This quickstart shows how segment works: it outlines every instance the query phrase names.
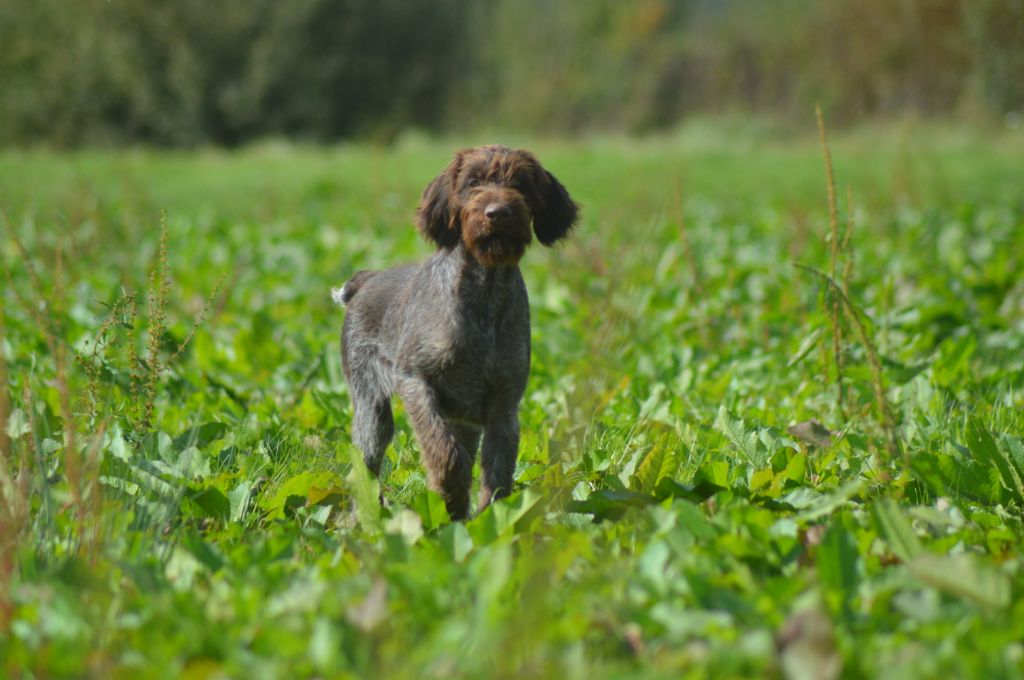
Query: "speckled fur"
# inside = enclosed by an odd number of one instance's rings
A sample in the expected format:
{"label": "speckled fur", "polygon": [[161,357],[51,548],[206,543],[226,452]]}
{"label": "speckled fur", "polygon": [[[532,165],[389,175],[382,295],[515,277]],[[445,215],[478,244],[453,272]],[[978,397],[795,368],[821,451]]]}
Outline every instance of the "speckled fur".
{"label": "speckled fur", "polygon": [[549,246],[567,235],[577,219],[578,209],[562,185],[526,151],[490,146],[461,151],[424,192],[416,217],[417,227],[438,249],[423,262],[382,271],[359,271],[332,297],[347,307],[342,334],[343,366],[354,408],[352,435],[372,473],[379,474],[383,457],[394,433],[390,396],[400,395],[419,442],[430,486],[441,494],[453,519],[467,517],[474,459],[482,438],[482,478],[478,508],[511,492],[519,439],[518,406],[526,386],[530,360],[530,333],[527,291],[517,263],[531,240],[531,227],[539,242]]}

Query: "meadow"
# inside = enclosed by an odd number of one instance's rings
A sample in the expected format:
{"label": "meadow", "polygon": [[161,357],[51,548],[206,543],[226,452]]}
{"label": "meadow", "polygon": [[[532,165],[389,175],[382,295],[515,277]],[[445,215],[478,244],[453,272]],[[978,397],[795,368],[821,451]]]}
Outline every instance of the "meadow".
{"label": "meadow", "polygon": [[[830,144],[835,176],[832,205],[822,147],[811,116],[802,132],[755,121],[697,121],[656,137],[567,140],[494,137],[436,140],[407,134],[393,146],[341,145],[324,148],[269,142],[234,150],[0,150],[4,286],[0,338],[0,675],[12,678],[116,677],[653,678],[704,677],[1023,677],[1024,654],[1024,134],[908,121],[835,133]],[[398,405],[398,432],[379,483],[368,476],[348,436],[351,412],[337,350],[343,314],[328,293],[354,271],[422,258],[430,251],[411,226],[420,192],[460,146],[498,140],[532,149],[584,207],[577,232],[556,250],[533,244],[521,264],[531,297],[533,367],[524,401],[516,493],[464,523],[449,522],[439,497],[426,489],[413,434]]]}

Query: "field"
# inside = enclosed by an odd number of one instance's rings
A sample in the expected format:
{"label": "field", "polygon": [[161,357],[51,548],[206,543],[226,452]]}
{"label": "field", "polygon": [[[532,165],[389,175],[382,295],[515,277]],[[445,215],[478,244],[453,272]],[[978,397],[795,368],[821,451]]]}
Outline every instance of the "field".
{"label": "field", "polygon": [[382,477],[384,507],[347,434],[351,413],[337,350],[343,311],[331,304],[328,291],[357,269],[385,267],[428,254],[410,220],[420,193],[456,148],[486,139],[430,140],[408,135],[391,148],[340,146],[324,149],[269,143],[234,151],[0,151],[3,293],[0,417],[0,674],[11,678],[114,677],[647,678],[710,677],[1023,677],[1024,659],[1024,133],[972,131],[911,121],[833,135],[836,217],[831,221],[823,150],[811,118],[803,134],[749,121],[696,123],[652,139],[511,140],[534,150],[584,207],[577,233],[557,250],[533,245],[522,263],[532,302],[533,364],[524,403],[516,493],[465,523],[449,523],[439,497],[425,489],[417,444],[399,406],[397,435]]}

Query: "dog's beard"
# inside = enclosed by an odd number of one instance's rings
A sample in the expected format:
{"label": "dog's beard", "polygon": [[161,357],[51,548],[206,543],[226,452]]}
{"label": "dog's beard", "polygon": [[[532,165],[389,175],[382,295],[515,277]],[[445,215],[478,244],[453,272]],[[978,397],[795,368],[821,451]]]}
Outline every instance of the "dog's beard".
{"label": "dog's beard", "polygon": [[471,248],[476,258],[485,266],[491,267],[505,265],[514,265],[518,263],[524,253],[528,243],[506,234],[491,234],[475,240]]}
{"label": "dog's beard", "polygon": [[489,224],[470,223],[464,234],[464,241],[468,249],[477,260],[486,267],[516,265],[522,257],[532,238],[528,223],[513,222],[496,226]]}

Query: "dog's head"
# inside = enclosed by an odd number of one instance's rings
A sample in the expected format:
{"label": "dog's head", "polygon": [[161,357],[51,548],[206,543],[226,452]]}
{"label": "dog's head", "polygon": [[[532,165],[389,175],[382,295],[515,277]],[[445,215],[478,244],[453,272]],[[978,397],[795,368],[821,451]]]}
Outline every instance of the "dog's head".
{"label": "dog's head", "polygon": [[518,263],[531,239],[531,227],[541,243],[549,247],[568,233],[578,217],[578,207],[558,180],[543,168],[531,153],[498,145],[478,147],[458,152],[446,169],[426,187],[416,217],[417,228],[441,248],[454,248],[461,242],[480,263],[488,267]]}

